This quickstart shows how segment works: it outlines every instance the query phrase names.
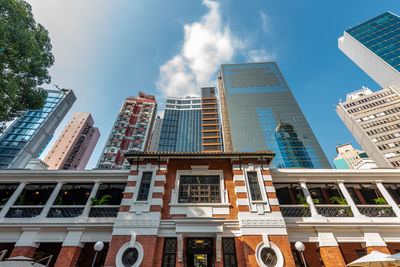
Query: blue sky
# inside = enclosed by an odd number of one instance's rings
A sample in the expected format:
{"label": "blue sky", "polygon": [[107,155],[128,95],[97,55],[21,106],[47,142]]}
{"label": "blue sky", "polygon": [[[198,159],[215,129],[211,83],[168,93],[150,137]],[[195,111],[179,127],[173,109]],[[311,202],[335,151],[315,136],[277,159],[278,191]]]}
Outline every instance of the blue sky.
{"label": "blue sky", "polygon": [[155,95],[160,104],[159,110],[163,110],[163,101],[168,94],[191,95],[201,86],[215,85],[217,72],[221,63],[237,63],[257,61],[276,61],[329,160],[336,156],[335,145],[350,142],[359,147],[347,129],[336,114],[334,105],[349,92],[366,86],[375,91],[381,88],[337,48],[337,40],[346,29],[389,10],[400,15],[400,6],[397,0],[373,1],[349,1],[291,0],[283,1],[261,0],[244,1],[224,0],[217,1],[157,0],[67,0],[30,0],[36,20],[49,30],[56,62],[51,69],[52,83],[73,89],[78,99],[56,132],[55,136],[41,157],[44,157],[73,113],[77,111],[90,112],[100,130],[101,136],[87,168],[94,168],[123,100],[129,96],[136,96],[139,90]]}

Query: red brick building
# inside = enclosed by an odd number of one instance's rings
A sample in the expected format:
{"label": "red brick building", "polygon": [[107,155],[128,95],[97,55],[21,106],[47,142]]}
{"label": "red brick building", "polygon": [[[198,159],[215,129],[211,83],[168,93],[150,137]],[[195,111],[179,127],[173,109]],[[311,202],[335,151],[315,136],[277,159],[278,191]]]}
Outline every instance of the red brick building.
{"label": "red brick building", "polygon": [[[224,152],[204,153],[131,152],[125,155],[132,167],[129,171],[96,170],[86,171],[50,171],[16,170],[0,172],[0,194],[11,196],[1,205],[0,218],[0,250],[8,249],[6,257],[19,256],[38,258],[51,254],[55,257],[51,266],[90,266],[94,258],[93,244],[97,241],[105,242],[105,246],[96,259],[96,266],[222,266],[303,266],[302,259],[294,247],[296,240],[305,243],[305,259],[308,266],[343,266],[373,250],[396,254],[400,248],[400,189],[400,170],[390,169],[380,170],[282,169],[267,169],[274,154],[267,152],[228,153]],[[21,202],[21,196],[30,197],[30,201]],[[105,195],[111,195],[109,201],[101,202]]]}

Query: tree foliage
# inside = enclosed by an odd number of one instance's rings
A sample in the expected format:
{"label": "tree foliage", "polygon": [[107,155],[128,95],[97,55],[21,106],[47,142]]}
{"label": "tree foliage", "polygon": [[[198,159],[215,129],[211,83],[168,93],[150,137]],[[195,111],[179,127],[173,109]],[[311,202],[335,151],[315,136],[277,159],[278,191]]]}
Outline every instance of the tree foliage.
{"label": "tree foliage", "polygon": [[28,3],[22,0],[0,0],[0,108],[0,134],[4,128],[5,122],[9,121],[19,116],[22,111],[29,109],[39,109],[45,104],[46,92],[38,86],[44,83],[50,83],[51,78],[47,69],[54,64],[54,57],[51,51],[52,48],[48,32],[43,26],[35,22],[32,13],[32,8]]}

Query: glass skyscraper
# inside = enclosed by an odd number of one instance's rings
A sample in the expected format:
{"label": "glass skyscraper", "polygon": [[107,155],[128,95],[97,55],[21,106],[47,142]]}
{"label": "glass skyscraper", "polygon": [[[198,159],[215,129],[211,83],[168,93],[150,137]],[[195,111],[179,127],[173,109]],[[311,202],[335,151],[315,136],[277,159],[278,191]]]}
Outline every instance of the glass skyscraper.
{"label": "glass skyscraper", "polygon": [[201,131],[202,127],[202,106],[200,97],[190,97],[188,98],[167,98],[167,102],[163,119],[160,137],[158,147],[158,151],[189,152],[200,152],[202,148],[202,135]]}
{"label": "glass skyscraper", "polygon": [[390,12],[386,12],[378,16],[349,29],[345,31],[343,36],[339,38],[338,44],[340,49],[365,72],[379,84],[384,88],[393,85],[400,85],[400,17]]}
{"label": "glass skyscraper", "polygon": [[72,90],[66,90],[46,90],[47,94],[46,102],[42,108],[38,110],[29,110],[25,112],[23,116],[14,121],[6,130],[0,138],[0,169],[15,168],[24,168],[30,159],[36,158],[53,135],[55,130],[72,106],[76,99]]}
{"label": "glass skyscraper", "polygon": [[255,151],[270,150],[276,154],[272,162],[274,168],[293,168],[297,167],[310,168],[331,168],[329,163],[311,129],[278,68],[275,62],[261,63],[231,64],[222,65],[218,81],[221,109],[224,151]]}

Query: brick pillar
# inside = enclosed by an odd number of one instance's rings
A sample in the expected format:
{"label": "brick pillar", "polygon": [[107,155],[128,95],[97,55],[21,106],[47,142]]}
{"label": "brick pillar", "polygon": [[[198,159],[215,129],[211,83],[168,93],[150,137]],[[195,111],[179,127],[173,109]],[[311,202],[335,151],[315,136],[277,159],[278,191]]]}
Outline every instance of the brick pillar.
{"label": "brick pillar", "polygon": [[385,246],[371,246],[366,248],[367,250],[367,254],[370,254],[372,251],[376,251],[387,254],[391,254],[390,253],[387,247]]}
{"label": "brick pillar", "polygon": [[36,250],[36,247],[26,246],[15,246],[10,256],[10,258],[18,256],[23,256],[28,258],[32,258]]}
{"label": "brick pillar", "polygon": [[137,236],[136,241],[136,242],[140,243],[143,248],[144,252],[144,254],[142,262],[140,265],[142,267],[153,267],[154,259],[155,255],[156,257],[157,236]]}
{"label": "brick pillar", "polygon": [[108,252],[106,258],[105,262],[104,267],[114,267],[116,266],[115,262],[116,260],[116,256],[119,250],[122,246],[123,245],[131,240],[131,236],[125,235],[113,235],[112,238]]}
{"label": "brick pillar", "polygon": [[284,266],[287,267],[295,267],[295,264],[293,256],[291,249],[290,243],[287,236],[285,235],[276,235],[278,236],[272,235],[269,236],[269,241],[272,242],[277,246],[278,246],[282,253],[284,258]]}
{"label": "brick pillar", "polygon": [[75,267],[77,263],[79,257],[82,250],[82,248],[78,246],[63,246],[57,258],[57,260],[55,264],[55,267]]}
{"label": "brick pillar", "polygon": [[236,254],[238,266],[246,266],[246,255],[244,253],[244,248],[243,243],[240,239],[235,237],[235,240]]}
{"label": "brick pillar", "polygon": [[320,247],[320,255],[326,267],[345,267],[346,265],[341,253],[339,247],[335,246],[323,246],[325,247]]}

